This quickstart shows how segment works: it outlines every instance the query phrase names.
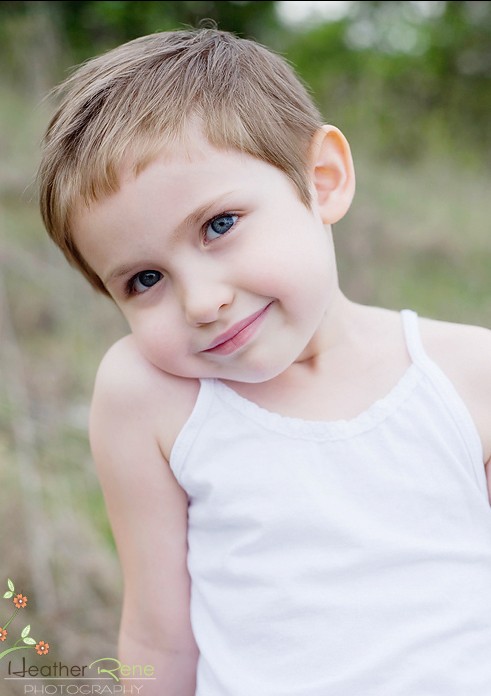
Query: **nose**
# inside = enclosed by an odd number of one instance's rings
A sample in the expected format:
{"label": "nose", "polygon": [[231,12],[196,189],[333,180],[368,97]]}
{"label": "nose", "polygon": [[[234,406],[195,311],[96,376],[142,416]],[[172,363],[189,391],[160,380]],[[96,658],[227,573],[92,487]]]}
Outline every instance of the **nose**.
{"label": "nose", "polygon": [[230,284],[220,280],[193,276],[181,285],[181,302],[186,320],[189,325],[194,326],[211,323],[217,320],[221,311],[232,303],[234,295],[234,291]]}

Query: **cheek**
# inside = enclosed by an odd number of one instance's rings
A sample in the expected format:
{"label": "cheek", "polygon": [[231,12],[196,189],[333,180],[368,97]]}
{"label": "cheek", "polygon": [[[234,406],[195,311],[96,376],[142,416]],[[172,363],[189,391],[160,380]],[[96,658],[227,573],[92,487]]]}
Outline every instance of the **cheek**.
{"label": "cheek", "polygon": [[293,300],[323,291],[329,287],[335,276],[334,258],[328,232],[322,228],[321,233],[308,230],[303,235],[301,231],[297,234],[286,233],[279,244],[265,246],[264,253],[256,258],[252,269],[257,282],[261,284],[264,294],[274,295],[280,293],[285,297]]}
{"label": "cheek", "polygon": [[144,357],[154,365],[165,371],[171,371],[171,367],[183,352],[182,337],[179,332],[175,328],[176,324],[164,317],[162,312],[160,316],[154,316],[153,312],[148,312],[144,318],[137,321],[130,322],[130,327],[139,350]]}

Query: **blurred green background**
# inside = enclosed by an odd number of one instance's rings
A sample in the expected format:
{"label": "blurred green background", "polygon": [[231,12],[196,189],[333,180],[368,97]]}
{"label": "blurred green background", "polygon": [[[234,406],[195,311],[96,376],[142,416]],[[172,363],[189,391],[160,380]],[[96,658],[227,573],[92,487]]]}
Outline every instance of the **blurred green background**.
{"label": "blurred green background", "polygon": [[[67,2],[0,2],[0,431],[0,591],[11,577],[18,591],[28,596],[28,605],[9,627],[9,639],[0,645],[1,653],[29,622],[33,637],[50,642],[50,657],[36,658],[33,649],[13,653],[36,665],[57,659],[67,664],[86,664],[102,656],[115,655],[121,596],[119,568],[87,442],[87,418],[94,375],[103,353],[127,328],[111,302],[99,296],[66,263],[43,231],[38,211],[34,179],[39,157],[39,142],[52,108],[45,95],[75,64],[141,34],[196,25],[201,19],[213,19],[219,27],[266,44],[286,56],[306,81],[327,122],[337,125],[350,140],[357,171],[357,193],[350,213],[334,228],[342,287],[351,300],[398,309],[410,307],[427,316],[491,327],[491,193],[491,2],[373,2],[315,3],[275,2],[112,2],[71,0]],[[21,693],[21,687],[4,679],[7,659],[0,661],[1,694]],[[0,626],[11,615],[12,599],[0,600]]]}

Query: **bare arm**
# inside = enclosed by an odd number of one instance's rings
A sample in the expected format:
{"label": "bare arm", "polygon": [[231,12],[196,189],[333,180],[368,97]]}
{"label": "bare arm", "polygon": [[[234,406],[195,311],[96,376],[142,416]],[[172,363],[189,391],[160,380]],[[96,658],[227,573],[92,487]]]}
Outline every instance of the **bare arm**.
{"label": "bare arm", "polygon": [[119,639],[118,658],[126,665],[152,665],[155,672],[155,681],[143,681],[145,696],[194,696],[195,690],[197,651],[191,629],[189,614],[190,582],[186,566],[187,544],[187,497],[177,482],[162,452],[159,433],[169,408],[165,393],[165,375],[155,375],[152,366],[135,365],[130,351],[120,347],[110,353],[111,357],[104,360],[98,374],[91,412],[90,435],[91,445],[121,563],[124,583],[124,597]]}

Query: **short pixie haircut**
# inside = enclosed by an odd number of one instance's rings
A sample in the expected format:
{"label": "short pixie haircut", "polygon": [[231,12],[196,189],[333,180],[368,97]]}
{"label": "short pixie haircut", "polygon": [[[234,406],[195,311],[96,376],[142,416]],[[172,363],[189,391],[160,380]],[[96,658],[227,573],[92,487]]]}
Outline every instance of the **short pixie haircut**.
{"label": "short pixie haircut", "polygon": [[198,118],[208,142],[220,149],[235,149],[267,162],[284,172],[293,182],[303,203],[309,208],[311,202],[307,171],[309,146],[314,134],[322,125],[321,116],[308,90],[285,58],[258,43],[215,28],[200,28],[155,33],[132,40],[82,64],[51,93],[59,102],[42,142],[42,156],[38,174],[41,216],[48,233],[71,264],[80,270],[96,289],[108,295],[106,288],[77,249],[71,231],[71,215],[77,206],[91,204],[118,190],[121,168],[129,162],[137,174],[167,146],[184,141],[190,120]]}

